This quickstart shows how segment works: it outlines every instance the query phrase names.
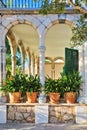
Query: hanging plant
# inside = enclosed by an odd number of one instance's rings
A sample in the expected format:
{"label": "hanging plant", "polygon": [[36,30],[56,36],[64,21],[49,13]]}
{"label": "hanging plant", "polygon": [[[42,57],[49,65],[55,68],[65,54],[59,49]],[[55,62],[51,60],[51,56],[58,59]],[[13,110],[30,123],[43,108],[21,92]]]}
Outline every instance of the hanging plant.
{"label": "hanging plant", "polygon": [[81,15],[79,21],[78,19],[76,24],[72,29],[72,34],[71,43],[71,47],[74,47],[78,45],[82,45],[86,40],[87,42],[87,15]]}

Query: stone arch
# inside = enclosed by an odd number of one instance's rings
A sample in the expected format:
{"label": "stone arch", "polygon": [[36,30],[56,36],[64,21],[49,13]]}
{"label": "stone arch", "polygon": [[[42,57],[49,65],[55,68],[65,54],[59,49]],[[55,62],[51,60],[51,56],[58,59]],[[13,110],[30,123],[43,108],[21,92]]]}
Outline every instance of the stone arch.
{"label": "stone arch", "polygon": [[27,47],[26,50],[26,52],[28,59],[31,58],[31,55],[29,47]]}
{"label": "stone arch", "polygon": [[11,74],[14,75],[16,74],[16,70],[15,72],[16,68],[15,69],[16,65],[16,56],[17,46],[15,37],[12,31],[10,29],[7,33],[7,39],[8,39],[11,52],[11,65],[12,69],[11,70]]}
{"label": "stone arch", "polygon": [[2,40],[1,44],[4,44],[5,47],[5,37],[9,30],[14,26],[18,24],[26,24],[31,26],[35,29],[39,36],[39,33],[37,29],[38,25],[39,27],[40,22],[37,18],[33,16],[23,15],[15,15],[15,18],[14,15],[10,16],[9,18],[9,16],[6,18],[5,19],[3,15],[2,20],[2,32],[3,36],[1,42]]}
{"label": "stone arch", "polygon": [[[75,24],[77,19],[76,16],[72,15],[70,18],[70,16],[65,14],[60,14],[62,15],[58,15],[48,16],[48,19],[50,19],[46,22],[44,22],[45,26],[44,24],[45,27],[44,34],[46,37],[46,34],[50,28],[56,24],[65,24],[71,27],[73,27]],[[52,59],[52,63],[51,70],[52,74],[51,72],[52,78],[55,78],[56,75],[57,77],[56,73],[57,63],[55,66],[55,60],[60,59],[64,61],[64,58],[60,57],[55,57],[57,58]],[[61,69],[63,65],[60,65],[63,63],[57,65],[60,67],[61,71],[63,70]],[[58,72],[58,77],[59,75],[59,70]]]}
{"label": "stone arch", "polygon": [[47,59],[51,61],[52,63],[53,61],[53,59],[49,57],[45,57],[45,59]]}
{"label": "stone arch", "polygon": [[25,49],[22,41],[20,39],[18,42],[18,45],[23,56],[24,54],[25,56],[26,51],[25,53]]}
{"label": "stone arch", "polygon": [[7,37],[10,41],[11,39],[10,46],[16,46],[16,40],[14,35],[12,31],[10,29],[7,33]]}
{"label": "stone arch", "polygon": [[7,33],[7,37],[9,41],[11,52],[12,56],[14,56],[16,52],[17,46],[15,37],[12,31],[10,29]]}
{"label": "stone arch", "polygon": [[[5,36],[9,34],[7,33],[10,33],[11,28],[18,24],[26,24],[33,27],[36,31],[39,36],[39,34],[37,28],[41,23],[40,24],[40,20],[38,20],[36,16],[30,15],[13,15],[5,17],[3,16],[5,15],[3,15],[0,20],[1,20],[0,31],[1,29],[0,33],[1,35],[0,39],[1,43],[0,41],[0,46],[6,47],[5,46]],[[18,46],[16,42],[14,42],[12,43],[12,47],[13,49],[15,45],[15,51],[12,49],[13,53],[15,52],[17,48],[17,46]],[[15,64],[17,63],[13,63],[13,69],[12,73],[13,73],[14,76],[16,72],[14,72],[13,71],[15,71]],[[13,60],[11,61],[15,62],[16,61],[15,58],[16,58],[14,54],[12,57]],[[10,35],[9,38],[15,39],[12,33],[10,38]],[[21,52],[25,49],[21,48]]]}
{"label": "stone arch", "polygon": [[48,19],[47,17],[46,21],[44,21],[43,25],[44,23],[44,26],[43,31],[42,31],[44,39],[45,39],[47,31],[54,25],[57,24],[66,24],[70,26],[70,27],[74,27],[72,26],[76,25],[77,18],[78,20],[80,17],[79,13],[77,16],[73,14],[69,16],[68,14],[59,14],[57,15],[48,15]]}
{"label": "stone arch", "polygon": [[62,57],[57,57],[53,59],[54,62],[59,59],[63,61],[64,61],[64,58]]}

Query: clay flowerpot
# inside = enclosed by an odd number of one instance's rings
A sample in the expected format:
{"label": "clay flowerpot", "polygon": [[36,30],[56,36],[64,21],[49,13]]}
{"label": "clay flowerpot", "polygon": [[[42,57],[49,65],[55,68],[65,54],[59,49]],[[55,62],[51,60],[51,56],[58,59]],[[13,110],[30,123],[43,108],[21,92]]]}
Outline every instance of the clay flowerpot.
{"label": "clay flowerpot", "polygon": [[51,92],[49,93],[50,103],[55,103],[55,104],[59,103],[60,99],[60,94],[59,93],[55,93]]}
{"label": "clay flowerpot", "polygon": [[19,103],[20,102],[21,94],[20,92],[15,92],[11,93],[10,91],[9,96],[10,103]]}
{"label": "clay flowerpot", "polygon": [[66,92],[65,95],[65,99],[66,103],[71,104],[71,103],[75,103],[76,101],[76,95],[77,97],[76,92]]}
{"label": "clay flowerpot", "polygon": [[38,93],[36,92],[31,92],[33,93],[27,92],[26,93],[27,99],[27,103],[36,103],[37,101],[37,97]]}

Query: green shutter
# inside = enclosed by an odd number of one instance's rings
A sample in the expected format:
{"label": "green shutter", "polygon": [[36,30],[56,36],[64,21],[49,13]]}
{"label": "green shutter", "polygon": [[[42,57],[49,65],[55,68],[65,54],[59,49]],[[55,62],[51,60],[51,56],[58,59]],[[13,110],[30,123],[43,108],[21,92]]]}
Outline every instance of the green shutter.
{"label": "green shutter", "polygon": [[78,71],[78,50],[74,49],[65,48],[65,73],[69,73],[74,71]]}

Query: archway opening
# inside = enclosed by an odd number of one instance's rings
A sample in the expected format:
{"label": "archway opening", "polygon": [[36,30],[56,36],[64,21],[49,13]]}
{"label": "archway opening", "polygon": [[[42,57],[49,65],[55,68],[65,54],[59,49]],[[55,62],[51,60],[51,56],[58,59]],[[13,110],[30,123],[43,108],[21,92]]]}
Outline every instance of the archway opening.
{"label": "archway opening", "polygon": [[[14,25],[14,27],[12,22],[12,26],[7,33],[7,35],[5,35],[9,38],[10,42],[10,46],[11,52],[10,60],[13,56],[12,62],[10,63],[11,69],[12,72],[10,72],[14,75],[20,71],[23,71],[21,72],[25,73],[27,72],[28,76],[30,71],[32,71],[28,69],[31,69],[29,65],[31,64],[31,62],[30,64],[31,60],[29,56],[30,55],[33,53],[33,54],[38,56],[39,55],[38,53],[39,41],[39,37],[37,31],[32,25],[28,24],[28,21],[26,25],[25,23],[20,23]],[[27,55],[27,48],[29,48],[29,53],[31,53]]]}
{"label": "archway opening", "polygon": [[68,48],[70,48],[70,41],[72,34],[72,32],[70,26],[64,23],[60,23],[62,24],[53,24],[47,31],[45,42],[46,47],[46,51],[45,56],[47,57],[51,57],[49,58],[53,59],[52,66],[51,68],[53,72],[51,73],[55,73],[53,75],[55,76],[51,77],[55,79],[60,77],[60,73],[64,70],[63,69],[65,58],[65,50],[66,46]]}

